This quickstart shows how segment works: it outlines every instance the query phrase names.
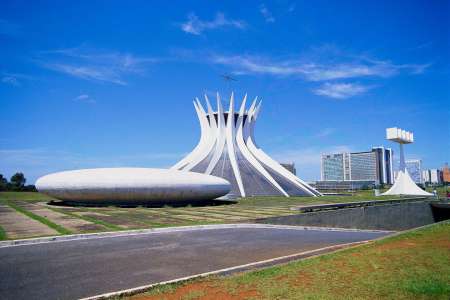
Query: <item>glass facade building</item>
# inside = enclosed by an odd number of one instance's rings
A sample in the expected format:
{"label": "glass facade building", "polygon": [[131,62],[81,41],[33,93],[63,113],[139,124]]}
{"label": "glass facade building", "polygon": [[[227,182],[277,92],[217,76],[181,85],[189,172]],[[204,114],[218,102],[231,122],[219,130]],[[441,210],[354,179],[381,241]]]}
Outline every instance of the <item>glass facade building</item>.
{"label": "glass facade building", "polygon": [[406,165],[406,168],[410,176],[416,184],[417,183],[422,183],[422,172],[421,167],[422,163],[421,160],[417,159],[413,159],[415,160],[407,160],[405,161]]}
{"label": "glass facade building", "polygon": [[349,158],[350,156],[350,180],[371,180],[379,182],[377,171],[377,160],[375,152],[360,152],[356,153],[350,153]]}
{"label": "glass facade building", "polygon": [[380,184],[394,184],[393,160],[393,152],[391,148],[386,148],[382,147],[372,147],[372,151],[376,153],[377,161],[377,170]]}
{"label": "glass facade building", "polygon": [[339,153],[337,154],[330,154],[322,155],[321,166],[321,177],[322,181],[330,181],[335,180],[340,181],[344,180],[344,153]]}
{"label": "glass facade building", "polygon": [[326,154],[322,155],[321,164],[321,181],[359,181],[372,181],[377,183],[375,184],[393,184],[393,171],[392,167],[393,157],[393,153],[390,148],[378,147],[374,147],[371,151],[347,153],[347,152],[342,153]]}

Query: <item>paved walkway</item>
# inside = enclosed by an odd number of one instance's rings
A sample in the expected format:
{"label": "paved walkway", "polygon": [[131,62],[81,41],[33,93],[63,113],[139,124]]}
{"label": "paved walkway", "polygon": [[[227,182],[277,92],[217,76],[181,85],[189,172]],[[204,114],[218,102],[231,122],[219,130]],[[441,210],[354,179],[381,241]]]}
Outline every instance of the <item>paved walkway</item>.
{"label": "paved walkway", "polygon": [[52,210],[48,208],[41,204],[37,204],[25,202],[25,201],[21,202],[17,201],[16,204],[27,210],[28,210],[37,215],[44,217],[53,222],[66,228],[74,233],[84,232],[89,231],[98,231],[105,230],[105,227],[82,219],[61,213]]}
{"label": "paved walkway", "polygon": [[182,231],[172,230],[141,234],[44,243],[0,248],[0,289],[0,299],[73,299],[121,290],[221,269],[334,245],[372,239],[384,236],[387,232],[354,231],[350,230],[310,230],[287,228],[282,226],[267,228],[263,225],[237,227],[222,225],[206,229],[194,228]]}
{"label": "paved walkway", "polygon": [[6,205],[0,204],[0,225],[5,231],[9,239],[17,239],[36,236],[55,235],[59,233],[57,231],[45,225],[18,212],[12,208]]}

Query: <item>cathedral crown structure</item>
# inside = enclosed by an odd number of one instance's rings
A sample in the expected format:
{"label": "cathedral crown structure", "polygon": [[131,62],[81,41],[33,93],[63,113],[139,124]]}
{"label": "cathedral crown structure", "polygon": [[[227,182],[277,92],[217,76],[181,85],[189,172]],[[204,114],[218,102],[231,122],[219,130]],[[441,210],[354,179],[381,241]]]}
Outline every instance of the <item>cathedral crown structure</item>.
{"label": "cathedral crown structure", "polygon": [[250,196],[267,196],[271,195],[290,196],[320,196],[320,193],[286,169],[260,149],[255,142],[254,135],[254,127],[261,108],[261,103],[256,97],[248,109],[246,109],[247,95],[245,95],[238,111],[234,109],[234,93],[231,94],[229,108],[226,112],[223,107],[218,92],[217,95],[217,107],[214,111],[206,94],[206,111],[197,97],[193,103],[200,123],[201,131],[200,141],[193,151],[172,167],[172,169],[189,171],[218,176],[228,180],[231,184],[231,190],[227,197],[232,198]]}

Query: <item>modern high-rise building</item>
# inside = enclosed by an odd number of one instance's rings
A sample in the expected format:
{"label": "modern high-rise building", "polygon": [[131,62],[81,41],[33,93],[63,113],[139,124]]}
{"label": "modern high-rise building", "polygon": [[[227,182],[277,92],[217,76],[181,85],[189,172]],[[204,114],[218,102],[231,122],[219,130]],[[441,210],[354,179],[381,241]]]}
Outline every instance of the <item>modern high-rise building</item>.
{"label": "modern high-rise building", "polygon": [[404,161],[406,164],[406,168],[410,176],[416,184],[417,183],[422,183],[422,169],[421,164],[422,166],[422,161],[419,159],[412,159]]}
{"label": "modern high-rise building", "polygon": [[443,178],[443,173],[441,170],[437,169],[429,169],[427,170],[423,170],[422,173],[422,179],[423,183],[428,184],[432,184],[437,185],[442,184]]}
{"label": "modern high-rise building", "polygon": [[380,184],[379,176],[377,154],[373,151],[365,151],[367,152],[342,153],[326,154],[322,155],[321,164],[321,181],[349,181],[351,180],[356,181],[360,180],[363,181],[373,181]]}
{"label": "modern high-rise building", "polygon": [[378,183],[380,182],[377,170],[377,166],[378,168],[376,153],[371,151],[369,152],[363,152],[349,153],[350,171],[350,180],[372,180]]}
{"label": "modern high-rise building", "polygon": [[382,146],[378,147],[372,147],[372,151],[376,153],[377,159],[377,167],[379,176],[379,180],[381,184],[394,184],[393,157],[393,152],[391,148],[385,148]]}
{"label": "modern high-rise building", "polygon": [[348,156],[348,153],[338,153],[334,154],[328,154],[322,155],[321,164],[321,181],[341,181],[346,180],[346,176],[344,176],[345,171],[344,162],[344,156]]}
{"label": "modern high-rise building", "polygon": [[254,100],[249,108],[246,107],[247,96],[245,96],[239,109],[235,111],[233,94],[231,94],[229,109],[224,111],[219,95],[217,93],[217,107],[214,111],[207,96],[205,94],[206,106],[206,111],[198,99],[194,103],[201,129],[201,135],[199,143],[192,152],[171,168],[173,169],[203,173],[224,178],[231,183],[231,190],[227,197],[229,198],[264,195],[297,196],[320,196],[320,193],[270,157],[256,144],[254,137],[254,126],[260,110],[261,102],[257,103],[257,99]]}

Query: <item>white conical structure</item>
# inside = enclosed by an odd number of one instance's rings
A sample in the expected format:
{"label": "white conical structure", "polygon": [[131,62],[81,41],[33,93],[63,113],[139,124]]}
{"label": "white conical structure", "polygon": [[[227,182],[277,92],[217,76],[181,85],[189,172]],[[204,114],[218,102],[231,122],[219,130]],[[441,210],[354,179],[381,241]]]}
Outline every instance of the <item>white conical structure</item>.
{"label": "white conical structure", "polygon": [[412,133],[393,127],[395,128],[388,128],[386,132],[387,132],[387,139],[395,142],[399,143],[400,149],[400,162],[399,171],[394,184],[390,189],[381,195],[407,195],[428,196],[432,196],[433,194],[427,192],[418,187],[412,179],[407,171],[406,166],[403,145],[406,144],[413,143],[414,137]]}
{"label": "white conical structure", "polygon": [[297,177],[271,158],[258,147],[254,141],[254,128],[262,103],[255,98],[250,107],[246,110],[247,94],[243,99],[238,111],[235,111],[234,102],[234,93],[231,94],[228,112],[223,109],[219,94],[217,92],[217,107],[214,111],[207,96],[205,94],[206,111],[197,97],[193,103],[199,119],[201,130],[201,135],[199,143],[192,152],[172,167],[172,169],[190,171],[218,176],[227,179],[231,184],[231,191],[227,197],[237,197],[269,195],[294,196],[320,196],[319,192]]}

